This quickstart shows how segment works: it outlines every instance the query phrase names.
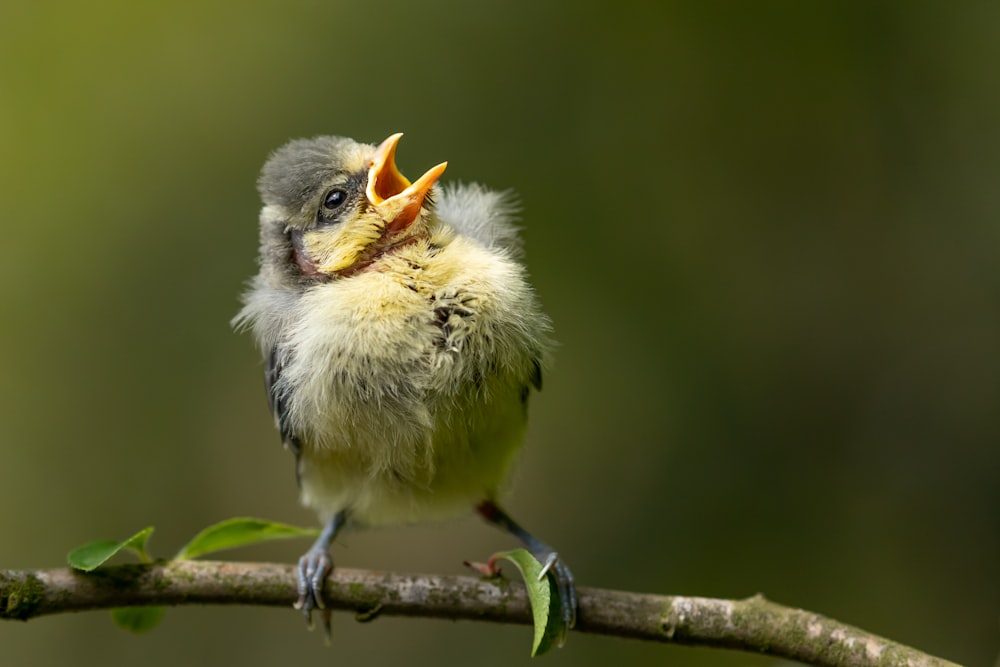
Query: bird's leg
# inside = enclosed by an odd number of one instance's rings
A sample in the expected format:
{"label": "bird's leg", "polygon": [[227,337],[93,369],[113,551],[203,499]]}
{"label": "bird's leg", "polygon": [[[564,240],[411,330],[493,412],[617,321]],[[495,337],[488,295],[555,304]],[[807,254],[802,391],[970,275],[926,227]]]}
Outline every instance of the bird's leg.
{"label": "bird's leg", "polygon": [[346,509],[336,513],[326,525],[313,545],[300,559],[298,565],[298,589],[299,597],[294,607],[303,611],[309,626],[312,627],[311,611],[314,607],[322,610],[324,630],[328,639],[330,635],[330,617],[322,597],[323,586],[327,577],[333,569],[334,565],[330,552],[331,543],[346,522],[347,516]]}
{"label": "bird's leg", "polygon": [[556,585],[562,608],[563,621],[566,629],[572,628],[575,623],[577,606],[577,600],[573,576],[570,570],[559,558],[557,553],[554,549],[531,534],[517,523],[492,500],[485,500],[476,506],[476,511],[488,522],[503,529],[519,539],[542,565],[541,577],[548,573],[552,577]]}

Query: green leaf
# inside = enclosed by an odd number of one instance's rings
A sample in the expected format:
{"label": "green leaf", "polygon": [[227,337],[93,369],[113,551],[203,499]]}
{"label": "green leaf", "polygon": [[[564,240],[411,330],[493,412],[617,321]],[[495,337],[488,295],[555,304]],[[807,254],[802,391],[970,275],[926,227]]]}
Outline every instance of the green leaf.
{"label": "green leaf", "polygon": [[143,562],[148,563],[152,560],[146,551],[146,543],[154,528],[150,526],[138,532],[125,540],[118,542],[104,540],[92,542],[81,546],[69,552],[67,559],[68,564],[73,568],[84,571],[92,571],[122,550],[126,549],[136,553]]}
{"label": "green leaf", "polygon": [[112,609],[111,613],[112,619],[118,627],[136,634],[150,631],[160,623],[165,612],[165,607],[125,607]]}
{"label": "green leaf", "polygon": [[505,559],[514,564],[520,572],[524,580],[532,610],[534,626],[534,638],[531,656],[538,656],[561,644],[567,631],[562,620],[561,603],[551,575],[545,576],[541,575],[542,565],[535,557],[523,548],[495,554],[490,560]]}
{"label": "green leaf", "polygon": [[176,556],[177,560],[193,559],[208,553],[265,541],[303,537],[315,537],[319,531],[312,528],[305,528],[253,518],[242,517],[227,520],[208,527],[196,535]]}

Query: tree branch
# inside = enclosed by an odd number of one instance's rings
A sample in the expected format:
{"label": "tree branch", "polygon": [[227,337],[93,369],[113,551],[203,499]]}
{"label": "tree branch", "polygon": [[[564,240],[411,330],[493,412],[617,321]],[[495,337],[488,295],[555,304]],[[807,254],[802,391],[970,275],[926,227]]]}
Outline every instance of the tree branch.
{"label": "tree branch", "polygon": [[[735,649],[778,656],[823,667],[956,667],[955,664],[810,612],[778,605],[759,596],[736,600],[642,594],[581,587],[576,631],[695,646]],[[164,564],[110,566],[87,574],[69,569],[0,571],[0,620],[26,620],[50,614],[116,607],[197,604],[225,604],[291,606],[296,597],[294,568],[290,565],[197,561],[174,561]],[[471,577],[389,573],[337,568],[327,583],[324,596],[330,608],[354,611],[360,621],[369,621],[382,614],[530,624],[532,617],[523,584],[504,579],[484,580]]]}

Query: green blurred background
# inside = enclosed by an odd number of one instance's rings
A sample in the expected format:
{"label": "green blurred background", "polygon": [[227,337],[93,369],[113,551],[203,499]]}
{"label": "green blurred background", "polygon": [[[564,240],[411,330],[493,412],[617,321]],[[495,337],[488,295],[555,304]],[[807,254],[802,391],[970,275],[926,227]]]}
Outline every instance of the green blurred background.
{"label": "green blurred background", "polygon": [[[1000,126],[1000,5],[993,3],[406,2],[140,3],[8,2],[0,5],[0,350],[0,568],[56,567],[71,546],[156,525],[152,548],[166,556],[207,523],[242,514],[311,525],[313,517],[298,506],[290,456],[281,451],[265,406],[259,361],[250,339],[228,328],[245,280],[255,271],[258,170],[269,152],[290,138],[333,132],[372,142],[404,130],[398,161],[409,175],[448,159],[447,177],[517,190],[523,202],[529,267],[561,341],[556,363],[535,403],[527,446],[512,484],[511,512],[562,551],[582,585],[735,598],[760,592],[967,664],[991,665],[1000,651]],[[120,632],[102,612],[0,624],[2,664],[409,664],[526,665],[531,633],[524,627],[385,618],[364,626],[339,613],[332,651],[288,609],[192,608],[170,609],[161,628],[141,638]],[[349,534],[335,554],[344,566],[450,573],[512,542],[471,517],[454,523]],[[771,661],[751,655],[575,635],[546,665],[763,665]],[[306,545],[285,543],[234,553],[232,557],[292,562]]]}

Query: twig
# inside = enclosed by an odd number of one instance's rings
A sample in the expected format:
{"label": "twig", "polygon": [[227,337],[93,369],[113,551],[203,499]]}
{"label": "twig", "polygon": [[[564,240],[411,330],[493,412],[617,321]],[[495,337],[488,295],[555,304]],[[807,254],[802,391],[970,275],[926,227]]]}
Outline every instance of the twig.
{"label": "twig", "polygon": [[[786,658],[823,667],[910,666],[956,667],[955,664],[810,612],[778,605],[759,596],[736,600],[642,594],[581,587],[576,631],[686,645],[744,650]],[[198,561],[176,561],[163,564],[106,566],[87,574],[68,569],[0,571],[0,619],[26,620],[50,614],[116,607],[197,604],[222,604],[290,606],[296,597],[292,565]],[[330,608],[355,611],[359,620],[370,620],[382,614],[529,624],[532,616],[522,583],[504,579],[484,580],[471,577],[389,573],[338,568],[326,585],[325,598]]]}

